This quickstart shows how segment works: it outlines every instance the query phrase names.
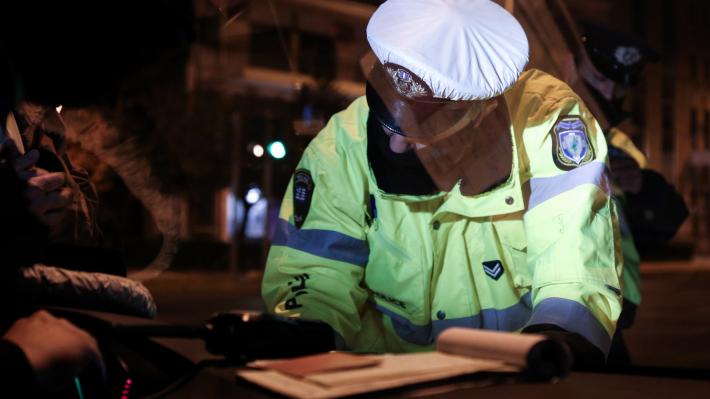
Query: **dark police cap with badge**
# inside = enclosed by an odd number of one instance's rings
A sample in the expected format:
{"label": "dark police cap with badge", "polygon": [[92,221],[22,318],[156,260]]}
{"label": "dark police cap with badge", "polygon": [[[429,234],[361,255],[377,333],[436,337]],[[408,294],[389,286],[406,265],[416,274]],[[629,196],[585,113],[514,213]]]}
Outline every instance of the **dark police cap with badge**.
{"label": "dark police cap with badge", "polygon": [[618,83],[629,86],[636,84],[640,79],[643,68],[647,62],[656,62],[660,60],[660,54],[646,45],[639,39],[628,34],[610,29],[596,24],[582,22],[584,33],[583,40],[588,54],[594,66],[608,78]]}

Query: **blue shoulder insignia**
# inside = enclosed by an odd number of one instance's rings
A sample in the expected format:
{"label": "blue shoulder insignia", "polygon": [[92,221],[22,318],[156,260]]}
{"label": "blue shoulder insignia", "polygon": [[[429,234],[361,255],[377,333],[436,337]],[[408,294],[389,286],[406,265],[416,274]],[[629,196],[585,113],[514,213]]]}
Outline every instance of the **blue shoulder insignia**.
{"label": "blue shoulder insignia", "polygon": [[588,163],[595,159],[594,150],[589,139],[586,125],[582,119],[576,115],[569,115],[561,118],[554,126],[552,130],[553,142],[553,159],[558,168],[565,170],[571,170]]}

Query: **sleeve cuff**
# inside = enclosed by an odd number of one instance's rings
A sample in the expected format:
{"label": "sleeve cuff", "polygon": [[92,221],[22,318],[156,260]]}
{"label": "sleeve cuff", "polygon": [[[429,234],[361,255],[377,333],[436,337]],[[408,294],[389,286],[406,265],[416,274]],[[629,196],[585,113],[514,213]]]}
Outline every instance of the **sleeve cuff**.
{"label": "sleeve cuff", "polygon": [[608,355],[611,344],[611,338],[605,329],[587,307],[573,300],[561,298],[548,298],[543,300],[534,308],[533,313],[525,327],[542,324],[549,324],[557,326],[569,332],[577,333],[582,336],[595,346],[601,350],[605,357]]}

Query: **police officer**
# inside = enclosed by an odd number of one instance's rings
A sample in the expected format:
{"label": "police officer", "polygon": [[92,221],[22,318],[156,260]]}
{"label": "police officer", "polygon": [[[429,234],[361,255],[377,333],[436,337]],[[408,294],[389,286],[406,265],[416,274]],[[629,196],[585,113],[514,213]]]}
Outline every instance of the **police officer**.
{"label": "police officer", "polygon": [[335,330],[339,347],[364,352],[405,352],[431,349],[439,332],[453,326],[509,331],[538,332],[561,336],[570,344],[578,366],[604,362],[621,308],[621,262],[616,211],[604,171],[607,148],[601,128],[576,94],[565,84],[537,70],[522,71],[528,60],[528,41],[519,23],[503,9],[491,1],[424,0],[388,0],[375,11],[367,27],[367,37],[375,57],[368,74],[367,94],[333,117],[305,151],[285,195],[263,280],[262,293],[268,309],[276,314],[322,321]]}
{"label": "police officer", "polygon": [[662,175],[648,168],[648,159],[635,145],[629,136],[619,127],[630,115],[624,108],[624,103],[630,90],[640,82],[645,65],[650,62],[657,62],[660,58],[659,54],[635,37],[593,23],[585,22],[583,40],[586,52],[579,67],[582,77],[610,125],[606,135],[609,146],[609,161],[613,178],[612,183],[613,197],[618,204],[624,260],[623,289],[624,299],[622,312],[618,324],[618,331],[614,338],[609,363],[617,365],[627,365],[631,361],[620,331],[632,327],[637,309],[641,302],[640,252],[648,254],[649,249],[656,250],[673,237],[688,214],[683,199],[665,179]]}
{"label": "police officer", "polygon": [[612,172],[629,205],[624,208],[628,211],[629,225],[641,253],[649,255],[671,239],[689,214],[681,197],[662,175],[648,168],[648,161],[643,153],[636,148],[632,140],[619,126],[623,122],[631,115],[624,110],[624,103],[630,90],[640,82],[646,63],[660,61],[660,55],[635,37],[593,23],[584,23],[584,43],[589,62],[581,65],[591,65],[595,68],[581,67],[581,75],[591,92],[596,98],[610,125],[607,136],[610,147],[609,155]]}

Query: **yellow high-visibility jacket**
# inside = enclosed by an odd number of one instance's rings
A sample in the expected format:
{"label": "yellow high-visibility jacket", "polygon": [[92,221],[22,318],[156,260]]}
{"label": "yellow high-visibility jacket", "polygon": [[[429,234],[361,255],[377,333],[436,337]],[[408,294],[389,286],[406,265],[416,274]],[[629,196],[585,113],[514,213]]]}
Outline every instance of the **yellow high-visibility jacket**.
{"label": "yellow high-visibility jacket", "polygon": [[[623,285],[623,295],[626,300],[636,305],[641,304],[641,289],[640,256],[635,245],[630,226],[628,224],[622,204],[624,200],[624,191],[612,180],[612,195],[617,205],[622,244],[622,250],[624,262]],[[646,157],[635,145],[629,136],[620,129],[614,127],[609,130],[605,138],[609,144],[618,148],[635,161],[642,170],[648,167],[648,161]]]}
{"label": "yellow high-visibility jacket", "polygon": [[608,143],[620,149],[629,156],[635,160],[641,169],[646,169],[648,166],[648,159],[636,146],[628,135],[620,129],[616,127],[612,127],[609,131],[606,137]]}
{"label": "yellow high-visibility jacket", "polygon": [[[367,159],[367,101],[360,97],[345,110],[333,116],[326,127],[309,145],[285,194],[262,285],[262,295],[269,310],[277,314],[323,321],[335,329],[349,349],[366,352],[394,352],[428,350],[442,330],[454,326],[519,332],[528,325],[551,324],[583,336],[606,354],[621,310],[622,259],[618,223],[605,172],[607,149],[602,130],[574,92],[564,83],[540,71],[529,70],[504,94],[510,113],[514,156],[510,179],[490,191],[471,197],[462,196],[457,185],[452,191],[426,196],[390,195],[379,189]],[[572,121],[574,133],[561,147],[560,140],[566,132],[562,120]],[[303,203],[311,204],[307,214],[303,215]],[[565,169],[558,166],[560,158],[568,164]],[[586,135],[587,145],[578,140]],[[296,203],[302,208],[294,215]]]}

